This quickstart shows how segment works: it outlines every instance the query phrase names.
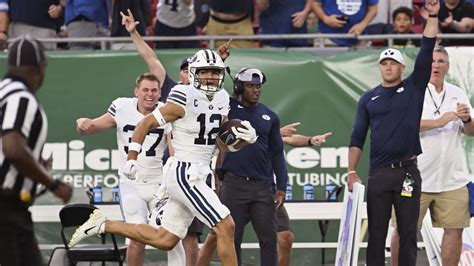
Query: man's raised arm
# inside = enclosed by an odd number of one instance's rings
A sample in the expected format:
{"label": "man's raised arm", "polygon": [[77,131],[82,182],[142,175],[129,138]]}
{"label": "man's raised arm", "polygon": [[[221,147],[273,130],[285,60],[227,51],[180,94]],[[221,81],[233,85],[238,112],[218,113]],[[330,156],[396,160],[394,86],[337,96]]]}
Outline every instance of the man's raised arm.
{"label": "man's raised arm", "polygon": [[436,40],[436,36],[438,32],[438,14],[440,7],[439,0],[427,0],[425,6],[426,9],[429,15],[428,16],[423,34],[423,38],[421,43],[420,50],[416,59],[412,78],[416,88],[420,89],[425,90],[430,78],[431,73],[432,57],[433,51],[435,44]]}
{"label": "man's raised arm", "polygon": [[160,81],[161,86],[165,80],[166,72],[164,67],[156,55],[153,49],[151,49],[148,45],[143,39],[136,29],[136,25],[140,23],[137,21],[135,21],[133,15],[129,9],[127,9],[128,15],[126,15],[122,12],[120,13],[122,17],[122,24],[127,30],[130,34],[134,44],[141,57],[143,58],[147,65],[150,73],[154,74]]}
{"label": "man's raised arm", "polygon": [[429,0],[427,1],[426,2],[425,7],[429,15],[428,16],[426,23],[425,28],[423,32],[423,36],[430,38],[435,38],[438,32],[438,14],[440,7],[439,0]]}

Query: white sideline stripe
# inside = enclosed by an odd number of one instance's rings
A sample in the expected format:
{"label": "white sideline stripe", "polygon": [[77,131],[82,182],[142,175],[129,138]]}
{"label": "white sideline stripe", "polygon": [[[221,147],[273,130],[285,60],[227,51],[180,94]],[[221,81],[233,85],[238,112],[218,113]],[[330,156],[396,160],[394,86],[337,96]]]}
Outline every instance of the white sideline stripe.
{"label": "white sideline stripe", "polygon": [[[293,243],[293,249],[298,249],[319,248],[327,248],[336,249],[338,243],[334,242],[299,242],[297,243]],[[63,245],[53,244],[40,244],[39,246],[41,250],[52,250],[57,247],[63,247]],[[259,249],[259,244],[257,243],[242,243],[241,247],[244,249]],[[361,248],[366,248],[367,246],[367,242],[363,242],[359,244]],[[425,246],[424,242],[418,242],[418,248],[424,248]],[[153,250],[151,249],[156,249],[150,246],[146,246],[146,249]],[[200,243],[199,246],[201,248],[203,244]]]}
{"label": "white sideline stripe", "polygon": [[[333,203],[319,202],[291,202],[285,204],[288,213],[291,220],[340,220],[342,209],[342,202]],[[63,205],[38,205],[30,207],[32,217],[34,222],[59,222],[59,212]],[[337,242],[295,242],[292,247],[298,249],[309,248],[337,248]],[[97,205],[109,219],[118,220],[123,220],[119,205]],[[63,247],[63,244],[39,244],[41,250],[51,250],[57,247]],[[259,249],[258,243],[242,243],[242,249]],[[362,216],[364,220],[367,216],[365,202],[362,209]],[[366,242],[361,242],[360,247],[364,248],[368,247]],[[424,242],[419,242],[417,247],[424,247]],[[146,249],[154,249],[153,247],[147,246]]]}
{"label": "white sideline stripe", "polygon": [[[291,202],[285,204],[287,210],[291,220],[336,220],[340,219],[342,211],[342,203],[340,202],[335,203],[317,202]],[[59,212],[63,205],[36,205],[29,208],[34,222],[60,222],[59,217]],[[106,217],[113,220],[123,220],[119,205],[97,205],[97,207],[101,209]],[[332,242],[308,242],[306,243],[294,243],[292,248],[336,248],[338,243]],[[61,247],[64,245],[46,244],[41,244],[39,249],[51,250],[57,247]],[[242,243],[242,248],[247,249],[258,249],[258,243]],[[366,219],[365,202],[364,204],[362,217]],[[152,247],[147,246],[147,249],[154,249]],[[366,247],[366,244],[362,243],[362,247]]]}
{"label": "white sideline stripe", "polygon": [[[293,249],[298,248],[296,249],[309,248],[337,248],[337,243],[335,242],[308,242],[304,243],[294,243],[293,245]],[[40,249],[45,250],[51,250],[57,247],[63,247],[63,245],[51,244],[40,244]],[[259,244],[257,243],[242,243],[241,247],[244,249],[259,249]],[[150,246],[146,246],[146,249],[154,249],[156,248]],[[363,243],[361,247],[366,247],[367,243]],[[200,249],[201,248],[203,244],[201,242],[199,245]]]}
{"label": "white sideline stripe", "polygon": [[[342,213],[342,202],[331,203],[323,202],[291,202],[289,203],[284,203],[291,220],[339,220]],[[63,205],[36,205],[29,208],[34,222],[59,222],[59,212]],[[97,205],[98,208],[102,210],[106,217],[113,220],[123,220],[119,205]],[[367,215],[366,211],[365,202],[362,208],[362,218],[366,219]]]}

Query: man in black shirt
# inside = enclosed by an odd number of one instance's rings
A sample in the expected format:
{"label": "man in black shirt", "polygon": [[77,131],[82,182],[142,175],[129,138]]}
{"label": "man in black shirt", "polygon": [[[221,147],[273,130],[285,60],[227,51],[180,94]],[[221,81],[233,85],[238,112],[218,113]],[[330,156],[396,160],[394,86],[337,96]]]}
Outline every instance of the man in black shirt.
{"label": "man in black shirt", "polygon": [[[469,3],[463,0],[445,0],[441,6],[439,12],[439,19],[442,33],[473,33],[473,25],[472,21],[474,18],[474,7]],[[474,39],[447,39],[442,41],[445,45],[454,46],[474,46]]]}

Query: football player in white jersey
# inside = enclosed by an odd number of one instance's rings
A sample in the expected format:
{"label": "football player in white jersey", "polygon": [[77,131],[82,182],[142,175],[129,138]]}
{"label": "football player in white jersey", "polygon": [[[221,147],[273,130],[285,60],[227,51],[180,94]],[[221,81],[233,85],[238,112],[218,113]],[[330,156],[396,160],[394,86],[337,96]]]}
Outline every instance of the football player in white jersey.
{"label": "football player in white jersey", "polygon": [[[189,65],[189,72],[191,85],[177,85],[171,91],[166,104],[143,118],[138,124],[132,136],[132,142],[129,146],[128,160],[123,170],[125,175],[133,176],[137,175],[137,164],[136,160],[147,132],[152,128],[170,123],[173,127],[173,145],[175,153],[166,173],[164,182],[170,198],[164,209],[161,228],[157,229],[145,224],[136,225],[115,221],[107,220],[100,210],[96,210],[85,223],[76,230],[70,242],[72,247],[84,238],[104,232],[116,233],[143,243],[165,250],[173,248],[186,234],[187,229],[193,218],[197,217],[214,230],[217,235],[217,248],[219,256],[223,265],[236,265],[237,261],[234,244],[234,223],[229,211],[219,200],[217,196],[205,182],[206,177],[213,174],[210,167],[211,157],[217,142],[221,149],[228,150],[218,139],[217,135],[220,125],[227,117],[229,105],[229,96],[226,90],[222,90],[225,72],[225,67],[221,59],[215,52],[208,50],[200,50],[191,59]],[[254,143],[257,138],[254,128],[247,123],[247,128],[239,128],[236,137],[244,140],[248,143]]]}
{"label": "football player in white jersey", "polygon": [[[151,129],[145,138],[143,146],[144,152],[140,153],[137,160],[138,175],[132,180],[124,176],[122,167],[118,170],[120,178],[120,206],[126,222],[131,223],[148,223],[148,212],[153,208],[153,197],[163,180],[162,171],[162,162],[163,152],[167,143],[172,154],[171,139],[171,126],[168,124]],[[117,144],[123,166],[126,160],[132,134],[138,122],[146,115],[152,112],[156,108],[165,105],[157,100],[160,98],[160,82],[153,74],[145,73],[137,78],[134,92],[136,97],[124,98],[118,98],[112,102],[107,113],[94,119],[82,118],[77,119],[77,130],[82,134],[92,134],[116,127]],[[143,265],[145,244],[131,240],[127,252],[127,259],[128,265]],[[177,265],[184,262],[184,249],[179,244],[176,249],[168,253],[168,260],[171,265]]]}
{"label": "football player in white jersey", "polygon": [[[163,65],[160,60],[159,54],[157,55],[155,50],[151,49],[149,45],[145,42],[136,29],[137,24],[131,11],[127,9],[127,15],[121,11],[122,23],[129,33],[138,52],[148,67],[149,72],[155,75],[162,82],[161,91],[161,99],[166,99],[173,87],[179,83],[185,85],[189,85],[188,64],[189,64],[186,59],[181,62],[178,82],[172,79]],[[196,266],[199,249],[198,243],[198,235],[202,234],[202,230],[203,224],[196,217],[188,229],[186,237],[182,241],[186,257],[186,266]],[[232,40],[230,40],[215,50],[224,61],[230,54],[229,47]],[[156,220],[156,217],[151,217],[150,221]],[[151,215],[158,215],[153,210]]]}

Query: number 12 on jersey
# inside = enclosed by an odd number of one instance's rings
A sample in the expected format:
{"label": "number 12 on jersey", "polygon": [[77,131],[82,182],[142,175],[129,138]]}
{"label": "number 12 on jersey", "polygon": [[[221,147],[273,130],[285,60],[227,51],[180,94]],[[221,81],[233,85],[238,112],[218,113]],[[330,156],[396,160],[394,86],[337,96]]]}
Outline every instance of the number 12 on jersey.
{"label": "number 12 on jersey", "polygon": [[195,138],[194,143],[194,144],[201,145],[215,145],[216,137],[220,127],[222,120],[222,115],[220,114],[212,114],[209,118],[209,123],[213,123],[214,125],[217,120],[217,127],[212,125],[208,125],[208,127],[214,126],[209,130],[207,134],[207,138],[205,138],[206,128],[206,123],[207,121],[205,113],[201,113],[197,118],[197,122],[198,122],[200,126],[200,130],[198,134],[198,138]]}

